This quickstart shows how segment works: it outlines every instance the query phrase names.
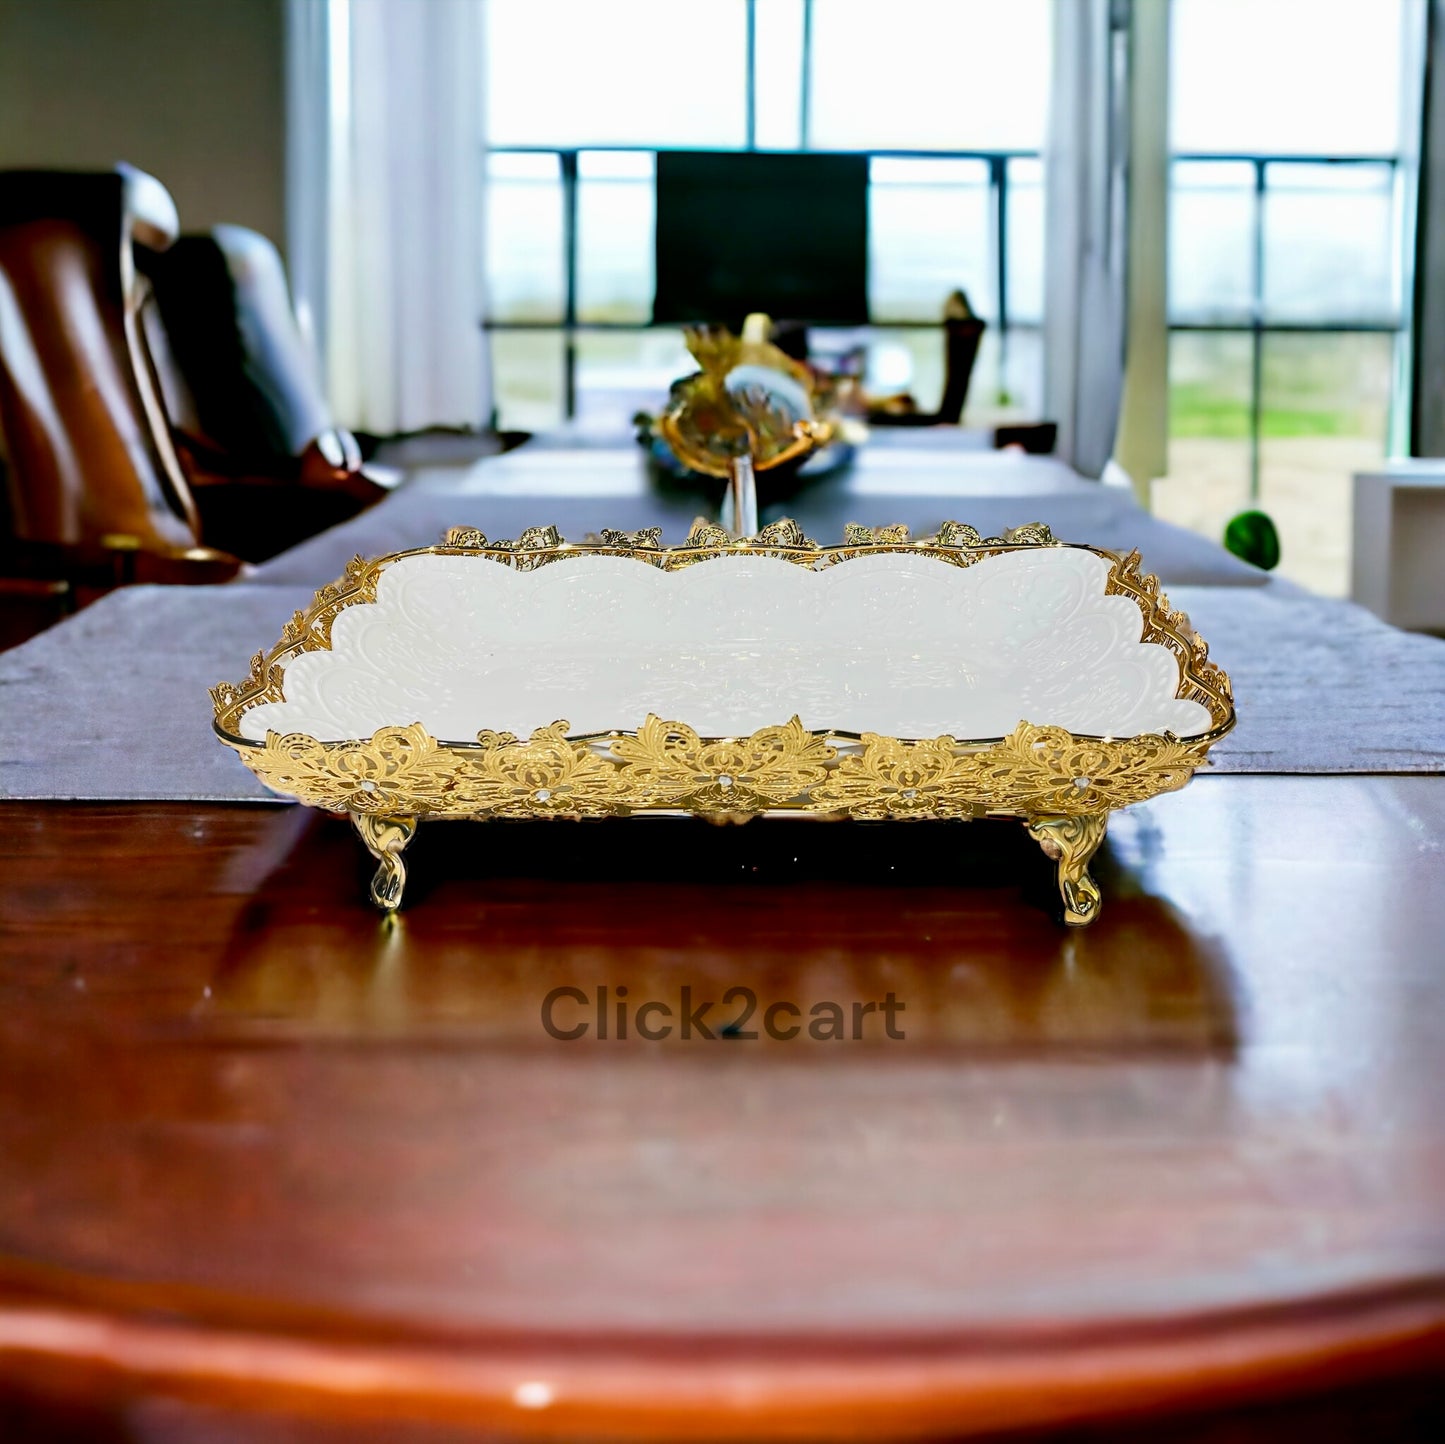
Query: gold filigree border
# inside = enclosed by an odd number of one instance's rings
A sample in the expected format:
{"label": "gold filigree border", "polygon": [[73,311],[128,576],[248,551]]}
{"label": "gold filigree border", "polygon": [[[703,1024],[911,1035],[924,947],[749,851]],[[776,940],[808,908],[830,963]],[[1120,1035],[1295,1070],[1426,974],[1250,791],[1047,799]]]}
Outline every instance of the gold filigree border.
{"label": "gold filigree border", "polygon": [[[369,561],[355,556],[340,579],[319,589],[309,607],[295,612],[272,649],[254,654],[247,678],[239,684],[223,682],[211,689],[217,735],[243,754],[264,744],[239,736],[239,719],[255,705],[282,700],[286,663],[303,652],[328,649],[334,618],[346,607],[374,602],[381,572],[396,562],[417,555],[475,555],[523,570],[586,555],[626,556],[669,571],[730,554],[768,555],[814,569],[841,564],[860,556],[894,552],[922,553],[954,566],[971,566],[985,558],[1026,547],[1061,546],[1044,523],[1032,523],[986,538],[967,524],[949,521],[933,536],[912,541],[905,526],[871,529],[849,524],[842,546],[824,547],[804,535],[795,521],[784,520],[764,528],[755,537],[735,538],[720,526],[699,519],[681,547],[663,548],[656,528],[634,532],[604,531],[599,539],[578,544],[566,542],[554,526],[530,528],[515,540],[490,540],[476,528],[452,528],[442,545],[398,552]],[[1176,696],[1203,704],[1211,715],[1211,730],[1188,743],[1206,747],[1234,726],[1234,705],[1228,676],[1208,659],[1208,647],[1184,614],[1171,609],[1156,577],[1140,573],[1140,553],[1120,554],[1082,546],[1112,563],[1105,592],[1129,597],[1141,610],[1142,640],[1166,646],[1175,655],[1181,674]],[[816,734],[858,742],[857,733]],[[455,742],[446,744],[463,750],[480,744]],[[1004,739],[974,739],[980,743],[998,743]],[[353,744],[317,743],[327,748]]]}
{"label": "gold filigree border", "polygon": [[909,742],[865,732],[858,740],[807,730],[798,718],[739,738],[707,739],[685,724],[650,716],[634,731],[610,733],[600,740],[571,739],[565,719],[536,730],[524,741],[506,733],[482,732],[471,749],[440,743],[418,725],[382,728],[365,740],[325,744],[302,734],[269,734],[263,744],[238,749],[245,763],[271,788],[327,810],[384,816],[583,817],[661,810],[736,819],[767,813],[809,813],[862,820],[963,818],[1004,815],[1033,820],[1101,814],[1183,786],[1205,759],[1208,742],[1151,735],[1105,742],[1078,738],[1063,729],[1022,723],[1005,739],[983,747],[946,736]]}

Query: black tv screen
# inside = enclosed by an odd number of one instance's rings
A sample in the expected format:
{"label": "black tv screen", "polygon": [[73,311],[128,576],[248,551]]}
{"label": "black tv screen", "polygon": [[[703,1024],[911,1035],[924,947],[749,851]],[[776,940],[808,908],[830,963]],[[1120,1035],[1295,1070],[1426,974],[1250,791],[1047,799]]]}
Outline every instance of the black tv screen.
{"label": "black tv screen", "polygon": [[748,312],[763,311],[775,318],[822,324],[858,325],[867,322],[867,251],[868,157],[857,155],[689,152],[658,152],[656,164],[656,284],[653,319],[658,324],[723,323],[736,330]]}

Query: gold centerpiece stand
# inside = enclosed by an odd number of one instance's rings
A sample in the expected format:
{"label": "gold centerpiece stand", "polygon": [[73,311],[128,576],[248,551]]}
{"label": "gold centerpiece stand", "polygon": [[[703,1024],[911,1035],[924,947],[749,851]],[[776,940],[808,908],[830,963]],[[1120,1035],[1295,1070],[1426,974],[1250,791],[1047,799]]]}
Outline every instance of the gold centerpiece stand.
{"label": "gold centerpiece stand", "polygon": [[658,418],[654,429],[681,463],[701,475],[728,478],[728,485],[722,521],[734,535],[751,536],[758,531],[756,475],[796,463],[834,438],[835,423],[816,415],[813,373],[764,338],[766,317],[754,317],[740,338],[721,328],[688,330],[685,340],[700,369],[677,384],[672,402]]}

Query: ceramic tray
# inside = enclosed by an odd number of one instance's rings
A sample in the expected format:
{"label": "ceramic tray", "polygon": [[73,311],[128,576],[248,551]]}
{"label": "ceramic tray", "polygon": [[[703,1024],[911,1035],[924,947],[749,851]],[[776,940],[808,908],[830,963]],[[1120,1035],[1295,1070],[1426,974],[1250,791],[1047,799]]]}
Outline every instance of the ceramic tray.
{"label": "ceramic tray", "polygon": [[453,529],[443,545],[354,563],[292,620],[242,683],[213,688],[216,732],[271,789],[350,817],[379,864],[371,896],[385,910],[399,906],[406,874],[401,855],[420,817],[571,818],[674,811],[732,823],[763,814],[811,814],[836,820],[1017,817],[1057,862],[1066,922],[1084,924],[1099,912],[1099,891],[1086,870],[1113,809],[1183,786],[1235,719],[1229,684],[1184,616],[1171,610],[1138,558],[1057,542],[1037,523],[987,540],[957,522],[918,542],[901,529],[848,528],[842,545],[821,547],[784,521],[744,540],[700,522],[682,547],[662,549],[657,532],[604,532],[598,542],[568,544],[549,526],[500,543],[470,529]]}

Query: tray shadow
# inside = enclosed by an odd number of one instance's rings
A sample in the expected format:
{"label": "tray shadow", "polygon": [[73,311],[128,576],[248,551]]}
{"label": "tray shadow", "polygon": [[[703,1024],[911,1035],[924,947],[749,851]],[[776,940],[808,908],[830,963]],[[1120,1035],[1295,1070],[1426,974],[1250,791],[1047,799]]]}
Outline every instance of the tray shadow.
{"label": "tray shadow", "polygon": [[[1080,1058],[1128,1053],[1230,1057],[1239,1041],[1232,969],[1220,945],[1168,899],[1150,894],[1104,844],[1094,866],[1106,898],[1101,918],[1085,930],[1065,929],[1057,919],[1052,866],[1017,823],[860,825],[846,829],[783,819],[723,830],[687,818],[585,823],[435,823],[421,827],[410,851],[407,906],[387,921],[365,899],[371,864],[344,821],[311,819],[241,910],[213,980],[217,1026],[274,1033],[407,1034],[556,1046],[540,1022],[540,1005],[552,989],[569,989],[567,1023],[594,1016],[601,987],[610,1009],[658,1000],[675,1009],[684,984],[694,999],[749,988],[763,1010],[770,1001],[796,1004],[804,1019],[798,1044],[867,1046],[887,1042],[879,1008],[839,1040],[808,1037],[809,1010],[818,1000],[851,1006],[894,996],[907,1045]],[[633,1028],[628,1046],[678,1046],[678,1036],[648,1043]],[[714,1024],[738,1014],[740,1005],[713,1009]]]}

